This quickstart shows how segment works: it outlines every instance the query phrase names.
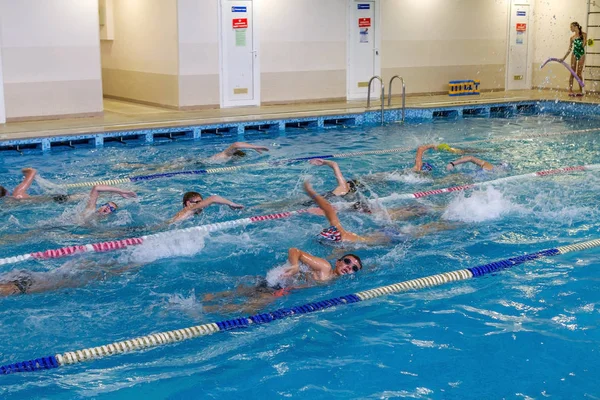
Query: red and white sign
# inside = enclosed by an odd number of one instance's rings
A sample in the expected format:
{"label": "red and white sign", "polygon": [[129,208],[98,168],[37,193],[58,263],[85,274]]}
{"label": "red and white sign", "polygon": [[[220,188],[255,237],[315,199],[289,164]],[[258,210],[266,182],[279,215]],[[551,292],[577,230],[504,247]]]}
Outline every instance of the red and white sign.
{"label": "red and white sign", "polygon": [[526,23],[517,23],[516,26],[516,31],[519,32],[525,32],[526,30]]}
{"label": "red and white sign", "polygon": [[371,18],[359,18],[358,20],[358,24],[360,28],[366,28],[371,27]]}
{"label": "red and white sign", "polygon": [[232,18],[232,23],[233,29],[244,29],[248,28],[248,19],[246,18],[234,18],[233,20]]}

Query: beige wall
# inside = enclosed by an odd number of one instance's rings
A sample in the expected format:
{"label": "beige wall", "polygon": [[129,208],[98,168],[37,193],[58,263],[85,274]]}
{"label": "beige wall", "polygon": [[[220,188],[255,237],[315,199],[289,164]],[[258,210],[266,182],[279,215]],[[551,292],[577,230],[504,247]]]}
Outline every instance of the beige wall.
{"label": "beige wall", "polygon": [[178,0],[179,64],[179,98],[181,107],[206,106],[218,106],[220,102],[219,71],[219,44],[218,21],[218,0]]}
{"label": "beige wall", "polygon": [[26,0],[0,0],[0,36],[2,40],[2,57],[6,114],[7,119],[60,115],[97,113],[102,111],[102,97],[99,52],[98,13],[98,0],[56,0],[48,1]]}
{"label": "beige wall", "polygon": [[274,101],[341,98],[346,97],[346,0],[299,0],[295,1],[261,0],[259,9],[262,102],[270,102]]}
{"label": "beige wall", "polygon": [[103,40],[101,44],[102,56],[102,74],[104,95],[112,96],[175,107],[179,107],[179,67],[177,13],[177,0],[113,0],[114,40]]}
{"label": "beige wall", "polygon": [[507,0],[454,0],[450,1],[432,0],[384,0],[382,16],[383,34],[382,51],[382,71],[385,81],[397,73],[405,78],[408,93],[435,92],[448,91],[448,80],[469,79],[481,79],[481,89],[497,89],[505,87],[505,69],[507,38]]}
{"label": "beige wall", "polygon": [[[557,63],[549,63],[540,71],[540,65],[550,57],[562,58],[568,50],[571,35],[570,28],[570,23],[577,20],[584,28],[587,14],[587,0],[536,0],[535,25],[535,47],[533,67],[533,86],[548,89],[567,89],[570,74],[567,69]],[[587,65],[591,61],[588,56]],[[570,56],[566,61],[570,63]]]}

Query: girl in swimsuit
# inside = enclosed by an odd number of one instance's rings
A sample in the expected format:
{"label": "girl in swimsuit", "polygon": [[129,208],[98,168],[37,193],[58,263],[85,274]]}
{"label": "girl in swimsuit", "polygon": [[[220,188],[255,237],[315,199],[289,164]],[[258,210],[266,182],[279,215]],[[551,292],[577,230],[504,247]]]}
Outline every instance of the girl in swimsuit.
{"label": "girl in swimsuit", "polygon": [[[582,27],[576,22],[571,22],[570,29],[574,34],[570,39],[570,43],[568,51],[562,59],[563,62],[572,50],[571,63],[571,67],[576,73],[579,78],[583,81],[583,69],[585,62],[585,47],[587,43],[587,34],[582,31]],[[583,94],[581,86],[579,93],[575,94],[573,91],[573,85],[574,77],[571,75],[569,79],[569,96],[582,96]]]}

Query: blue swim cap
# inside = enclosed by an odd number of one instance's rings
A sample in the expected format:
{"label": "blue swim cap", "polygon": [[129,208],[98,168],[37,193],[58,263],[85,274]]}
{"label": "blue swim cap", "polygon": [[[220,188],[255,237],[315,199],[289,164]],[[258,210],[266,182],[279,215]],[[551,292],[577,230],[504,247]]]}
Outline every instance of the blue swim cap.
{"label": "blue swim cap", "polygon": [[433,170],[433,166],[430,164],[426,162],[425,161],[422,165],[421,171],[431,171]]}

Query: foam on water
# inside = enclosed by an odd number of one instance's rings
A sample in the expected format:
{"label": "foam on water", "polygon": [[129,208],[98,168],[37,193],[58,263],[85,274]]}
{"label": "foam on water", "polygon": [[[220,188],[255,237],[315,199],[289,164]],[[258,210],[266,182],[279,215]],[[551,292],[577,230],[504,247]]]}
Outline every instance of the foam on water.
{"label": "foam on water", "polygon": [[120,261],[123,263],[131,262],[138,263],[149,263],[159,259],[182,256],[189,257],[199,253],[205,248],[205,238],[209,235],[205,233],[197,233],[191,234],[187,232],[177,232],[155,237],[147,238],[142,245],[136,246],[132,248],[120,256]]}
{"label": "foam on water", "polygon": [[447,207],[442,216],[445,220],[467,222],[480,222],[499,219],[509,213],[523,211],[522,207],[513,203],[504,196],[501,191],[491,186],[487,186],[484,190],[476,190],[470,193],[462,192],[456,195]]}

